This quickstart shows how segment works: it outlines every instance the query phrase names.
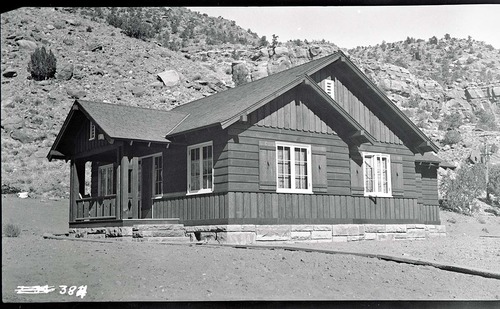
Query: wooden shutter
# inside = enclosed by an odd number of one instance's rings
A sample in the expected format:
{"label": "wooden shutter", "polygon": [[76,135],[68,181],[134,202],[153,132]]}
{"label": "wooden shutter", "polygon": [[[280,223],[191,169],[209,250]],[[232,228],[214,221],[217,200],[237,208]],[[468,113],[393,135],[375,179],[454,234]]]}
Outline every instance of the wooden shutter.
{"label": "wooden shutter", "polygon": [[276,191],[276,147],[274,141],[259,141],[259,182],[260,190],[272,191]]}
{"label": "wooden shutter", "polygon": [[392,191],[392,195],[395,196],[403,196],[404,194],[404,182],[403,167],[403,163],[402,156],[392,155],[391,158],[391,169]]}
{"label": "wooden shutter", "polygon": [[363,166],[362,164],[363,160],[361,156],[357,156],[355,157],[351,157],[350,160],[351,187],[351,191],[352,195],[359,195],[363,196],[364,194],[364,183],[363,170]]}
{"label": "wooden shutter", "polygon": [[313,146],[311,155],[312,177],[312,182],[313,192],[322,193],[327,193],[328,189],[327,172],[327,166],[326,147],[319,147]]}

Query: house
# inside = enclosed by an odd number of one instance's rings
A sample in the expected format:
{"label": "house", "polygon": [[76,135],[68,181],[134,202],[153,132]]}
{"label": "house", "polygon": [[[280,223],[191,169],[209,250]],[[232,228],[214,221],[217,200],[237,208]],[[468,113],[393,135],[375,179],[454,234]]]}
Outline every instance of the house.
{"label": "house", "polygon": [[[437,183],[437,170],[440,161],[427,154],[438,151],[438,147],[371,81],[341,51],[331,55],[225,91],[176,107],[171,112],[79,100],[75,101],[48,155],[48,159],[63,159],[71,162],[69,227],[74,231],[101,231],[108,236],[165,236],[168,229],[173,226],[195,237],[213,237],[223,241],[243,243],[272,240],[340,240],[418,238],[445,234],[444,227],[440,225]],[[85,179],[91,179],[91,192],[85,192]],[[148,230],[147,225],[159,227],[164,232]]]}

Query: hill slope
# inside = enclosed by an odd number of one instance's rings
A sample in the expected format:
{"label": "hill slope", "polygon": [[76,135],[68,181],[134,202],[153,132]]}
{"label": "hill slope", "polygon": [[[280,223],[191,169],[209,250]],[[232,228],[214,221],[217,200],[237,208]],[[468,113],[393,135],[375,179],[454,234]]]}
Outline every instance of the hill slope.
{"label": "hill slope", "polygon": [[[175,106],[291,67],[335,52],[339,47],[327,42],[305,42],[298,40],[271,45],[250,30],[244,30],[231,21],[207,16],[181,8],[129,10],[125,8],[116,11],[108,8],[24,8],[1,14],[2,76],[1,96],[2,118],[2,185],[46,195],[66,195],[69,187],[67,165],[62,162],[48,162],[45,157],[59,130],[75,97],[121,104],[168,110]],[[450,128],[450,115],[458,114],[464,124],[457,128],[464,140],[448,147],[441,143],[445,150],[440,156],[459,163],[471,150],[479,147],[484,136],[491,143],[500,144],[500,135],[494,129],[499,126],[500,51],[482,42],[450,38],[423,40],[409,39],[405,41],[345,50],[356,64],[372,79],[436,142],[442,142],[446,130]],[[52,51],[57,59],[57,73],[55,79],[38,82],[30,79],[26,68],[34,48],[43,46]],[[140,39],[130,37],[125,26],[120,29],[109,24],[109,17],[114,14],[126,21],[128,11],[133,16],[139,13],[154,32]],[[168,87],[157,79],[157,74],[167,70],[172,72]]]}

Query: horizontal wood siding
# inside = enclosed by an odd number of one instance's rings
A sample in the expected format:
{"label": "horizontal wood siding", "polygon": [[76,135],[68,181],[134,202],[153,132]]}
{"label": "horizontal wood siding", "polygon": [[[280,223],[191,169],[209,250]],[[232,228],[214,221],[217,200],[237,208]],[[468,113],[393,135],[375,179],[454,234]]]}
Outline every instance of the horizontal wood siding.
{"label": "horizontal wood siding", "polygon": [[328,223],[332,224],[341,223],[414,223],[435,222],[439,220],[436,206],[418,204],[417,199],[395,198],[379,198],[357,197],[338,195],[292,194],[272,193],[240,192],[179,197],[154,201],[154,218],[179,218],[181,223],[190,224],[219,224],[215,222],[259,224],[299,224]]}
{"label": "horizontal wood siding", "polygon": [[[348,148],[344,141],[336,135],[322,134],[311,132],[303,132],[291,130],[283,130],[254,126],[247,128],[240,124],[235,124],[228,129],[229,136],[238,136],[228,141],[228,154],[234,159],[227,169],[227,176],[231,181],[228,185],[229,191],[251,191],[256,192],[267,189],[259,184],[260,180],[267,175],[266,179],[275,185],[266,185],[268,190],[275,191],[276,178],[275,174],[268,175],[264,171],[260,174],[259,167],[259,160],[264,158],[259,158],[259,151],[265,143],[269,149],[274,149],[273,144],[277,141],[296,143],[311,145],[313,153],[313,162],[315,169],[326,163],[323,167],[327,171],[323,180],[323,171],[313,170],[313,175],[322,176],[318,179],[314,179],[313,191],[320,193],[336,194],[345,195],[350,194],[350,170]],[[271,159],[269,164],[274,166],[275,162]],[[272,176],[274,179],[267,179]]]}

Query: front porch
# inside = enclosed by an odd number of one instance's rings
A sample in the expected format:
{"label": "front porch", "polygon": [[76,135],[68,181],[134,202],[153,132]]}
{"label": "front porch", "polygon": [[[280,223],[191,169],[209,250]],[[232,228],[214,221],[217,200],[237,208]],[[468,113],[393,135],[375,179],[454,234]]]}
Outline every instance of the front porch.
{"label": "front porch", "polygon": [[162,152],[166,147],[143,145],[137,142],[133,146],[116,140],[113,145],[97,147],[87,151],[81,152],[71,158],[70,175],[70,199],[69,228],[96,227],[113,227],[132,226],[136,224],[175,224],[179,222],[179,218],[153,218],[153,200],[162,194],[163,172]]}

